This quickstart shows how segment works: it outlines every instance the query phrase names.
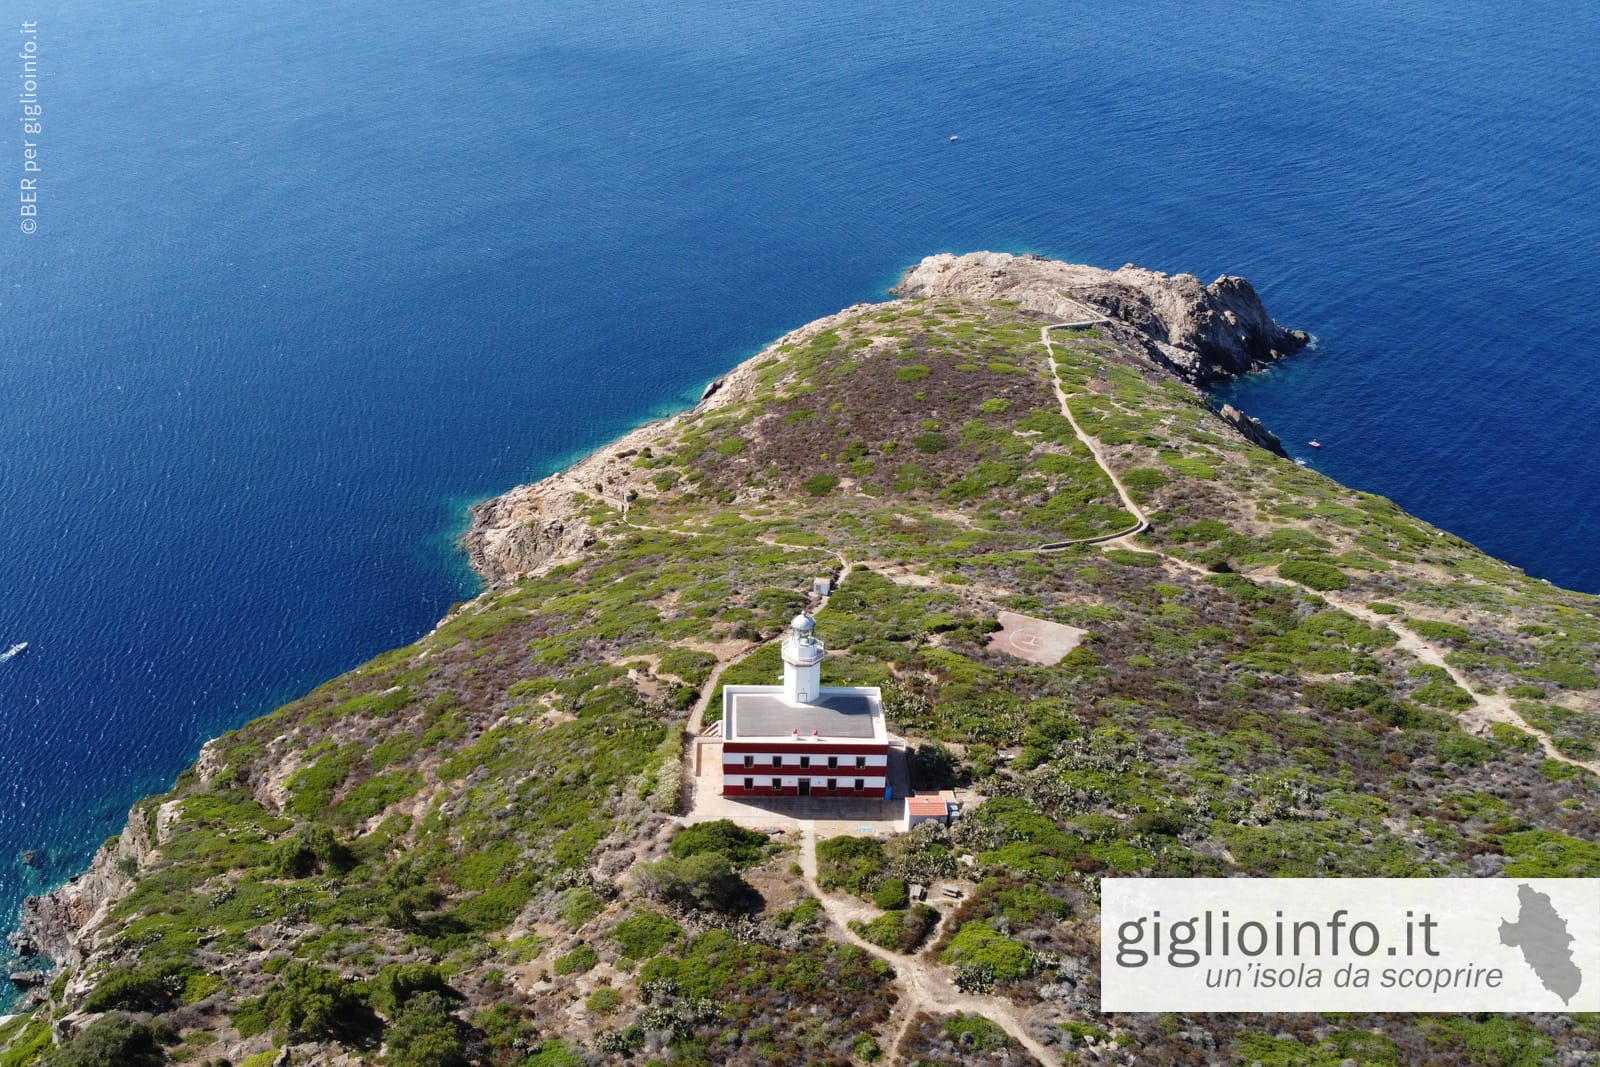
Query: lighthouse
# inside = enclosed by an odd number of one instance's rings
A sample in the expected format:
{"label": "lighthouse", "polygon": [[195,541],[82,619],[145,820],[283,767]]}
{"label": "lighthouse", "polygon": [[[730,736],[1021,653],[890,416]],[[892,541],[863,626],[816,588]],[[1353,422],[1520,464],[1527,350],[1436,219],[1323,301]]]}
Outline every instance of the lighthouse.
{"label": "lighthouse", "polygon": [[813,704],[821,694],[820,665],[827,652],[815,632],[815,621],[810,615],[802,613],[793,618],[781,644],[781,652],[783,663],[783,696],[788,702],[796,704]]}
{"label": "lighthouse", "polygon": [[739,797],[837,797],[884,799],[888,794],[888,736],[878,687],[821,686],[820,667],[827,652],[816,634],[816,622],[808,613],[793,617],[779,644],[784,669],[780,685],[724,685],[723,690],[722,745],[723,795]]}

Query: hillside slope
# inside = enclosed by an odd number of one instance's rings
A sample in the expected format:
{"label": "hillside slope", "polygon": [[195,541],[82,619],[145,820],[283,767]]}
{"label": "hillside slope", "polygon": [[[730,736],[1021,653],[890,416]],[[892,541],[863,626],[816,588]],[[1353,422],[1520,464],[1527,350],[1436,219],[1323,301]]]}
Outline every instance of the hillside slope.
{"label": "hillside slope", "polygon": [[[63,968],[33,1013],[0,1030],[0,1067],[38,1062],[53,1032],[67,1042],[51,1063],[129,1062],[418,1064],[1020,1062],[1040,1051],[1089,1063],[1476,1063],[1600,1062],[1600,1020],[1585,1016],[1472,1017],[1098,1016],[1096,887],[1101,874],[1599,876],[1600,603],[1527,577],[1377,497],[1345,488],[1253,444],[1193,386],[1297,348],[1239,279],[1215,283],[982,254],[925,260],[888,304],[858,306],[796,331],[739,367],[696,410],[639,430],[560,475],[479,506],[467,547],[493,586],[425,636],[212,743],[170,793],[144,801],[84,878],[28,907],[26,930]],[[725,683],[770,680],[779,626],[807,606],[813,577],[846,575],[818,617],[834,656],[826,681],[883,685],[891,729],[917,745],[916,776],[986,800],[953,827],[855,843],[683,828],[686,722]],[[1019,612],[1086,630],[1082,644],[1055,666],[1038,666],[989,647],[1000,611]],[[883,910],[897,879],[961,887],[961,905]],[[852,937],[830,917],[860,916]]]}

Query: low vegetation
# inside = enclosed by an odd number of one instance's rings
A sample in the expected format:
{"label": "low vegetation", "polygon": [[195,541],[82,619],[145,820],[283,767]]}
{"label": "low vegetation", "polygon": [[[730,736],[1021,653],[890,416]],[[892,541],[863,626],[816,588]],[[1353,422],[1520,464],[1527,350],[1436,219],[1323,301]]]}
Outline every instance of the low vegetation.
{"label": "low vegetation", "polygon": [[[910,739],[917,788],[960,786],[988,799],[955,822],[882,838],[846,834],[817,843],[818,883],[862,914],[853,932],[884,953],[942,967],[964,991],[1007,998],[1041,1039],[1080,1062],[1533,1064],[1600,1041],[1586,1017],[1098,1016],[1098,885],[1102,876],[1419,876],[1600,877],[1600,780],[1585,767],[1600,747],[1596,600],[1539,583],[1400,511],[1249,446],[1216,420],[1204,399],[1096,331],[1057,332],[1055,368],[1047,367],[1037,320],[1014,307],[948,301],[865,309],[778,346],[758,360],[753,394],[694,416],[631,457],[647,488],[622,517],[601,499],[581,500],[597,537],[584,556],[477,598],[415,644],[386,654],[216,742],[169,793],[139,804],[126,840],[135,887],[112,907],[90,960],[33,1015],[0,1028],[0,1064],[270,1063],[290,1044],[397,1065],[881,1063],[905,1017],[900,1057],[921,1064],[1017,1063],[1023,1050],[995,1023],[972,1014],[896,1016],[895,966],[830,932],[820,903],[804,895],[791,845],[723,821],[677,828],[685,722],[719,665],[723,684],[770,681],[779,669],[773,637],[808,601],[812,579],[851,569],[822,616],[830,682],[881,685],[892,730]],[[1038,544],[1126,528],[1132,519],[1055,404],[1050,371],[1153,519],[1153,531],[1125,545],[1036,553]],[[1059,663],[1042,667],[989,646],[1002,610],[1068,624],[1086,635]],[[1469,733],[1459,715],[1492,694],[1522,721]],[[54,1050],[48,1025],[74,1009],[92,1013],[75,1038]],[[960,883],[960,902],[911,900],[909,886]],[[1435,648],[1450,671],[1409,653],[1400,631]]]}

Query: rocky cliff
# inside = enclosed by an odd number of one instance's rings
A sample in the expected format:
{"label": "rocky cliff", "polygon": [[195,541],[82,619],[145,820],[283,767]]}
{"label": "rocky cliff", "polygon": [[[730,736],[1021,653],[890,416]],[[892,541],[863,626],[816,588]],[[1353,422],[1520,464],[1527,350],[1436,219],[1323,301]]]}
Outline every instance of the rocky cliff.
{"label": "rocky cliff", "polygon": [[1207,286],[1192,274],[1169,275],[1128,265],[1114,271],[1027,255],[981,252],[958,256],[946,253],[927,257],[905,275],[892,292],[904,297],[955,297],[984,300],[1007,300],[1067,322],[1104,315],[1107,329],[1189,381],[1201,385],[1263,367],[1306,346],[1310,339],[1306,332],[1282,328],[1268,314],[1249,280],[1223,275]]}
{"label": "rocky cliff", "polygon": [[22,933],[32,949],[49,958],[56,966],[79,969],[92,948],[87,936],[107,916],[109,909],[135,886],[137,874],[156,852],[146,809],[134,809],[121,835],[105,843],[86,870],[50,893],[25,899],[22,920]]}

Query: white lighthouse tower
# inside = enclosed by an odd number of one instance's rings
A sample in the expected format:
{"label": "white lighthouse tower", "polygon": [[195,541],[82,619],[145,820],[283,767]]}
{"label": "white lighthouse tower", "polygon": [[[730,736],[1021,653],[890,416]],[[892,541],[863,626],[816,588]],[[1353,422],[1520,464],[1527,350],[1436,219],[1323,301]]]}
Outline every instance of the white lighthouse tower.
{"label": "white lighthouse tower", "polygon": [[781,651],[784,665],[783,680],[783,697],[793,704],[812,704],[819,698],[821,692],[820,677],[820,665],[827,652],[815,633],[815,621],[810,615],[802,613],[791,620],[790,627],[782,642]]}

